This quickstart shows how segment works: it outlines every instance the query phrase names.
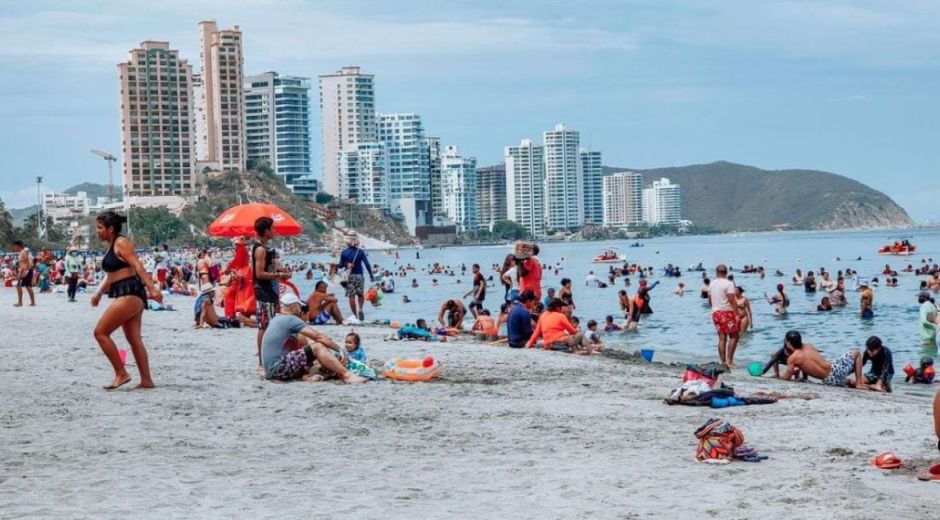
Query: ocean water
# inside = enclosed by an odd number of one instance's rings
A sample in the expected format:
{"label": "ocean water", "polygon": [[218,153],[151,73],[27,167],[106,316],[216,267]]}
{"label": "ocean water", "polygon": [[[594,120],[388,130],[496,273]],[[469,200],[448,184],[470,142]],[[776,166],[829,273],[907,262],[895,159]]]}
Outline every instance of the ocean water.
{"label": "ocean water", "polygon": [[[622,324],[617,292],[625,285],[622,277],[607,288],[585,287],[585,278],[592,270],[604,281],[610,264],[592,264],[593,257],[607,248],[614,248],[631,263],[655,267],[656,273],[648,282],[661,281],[651,293],[653,314],[642,319],[638,332],[605,334],[604,340],[612,347],[628,350],[655,349],[657,361],[717,361],[716,336],[706,301],[698,297],[703,273],[685,271],[701,261],[710,277],[714,277],[714,266],[721,262],[732,266],[736,284],[744,288],[753,308],[755,328],[742,336],[735,359],[737,365],[766,360],[770,352],[780,347],[786,330],[795,329],[830,358],[852,348],[863,348],[866,338],[877,334],[894,353],[896,369],[937,352],[920,344],[916,295],[923,277],[900,271],[908,264],[919,267],[923,258],[940,264],[940,228],[899,232],[782,232],[711,236],[665,237],[639,241],[644,247],[628,247],[633,241],[612,241],[541,244],[540,260],[550,266],[543,273],[543,288],[558,287],[563,276],[573,279],[575,313],[585,326],[588,319],[596,319],[602,328],[605,315],[612,315]],[[499,277],[491,268],[512,250],[510,245],[398,250],[398,260],[391,253],[370,250],[369,261],[391,271],[411,263],[417,270],[396,281],[396,292],[385,296],[380,307],[366,306],[366,318],[412,322],[421,317],[434,323],[443,300],[461,297],[471,289],[470,265],[478,262],[485,276]],[[846,280],[848,306],[826,313],[813,312],[825,292],[806,294],[802,286],[790,285],[795,269],[818,272],[822,266],[835,278],[836,271],[851,268],[865,278],[878,277],[880,284],[875,289],[875,319],[866,322],[859,318],[859,295],[852,280]],[[908,257],[878,256],[877,249],[901,236],[918,245],[918,254]],[[791,302],[788,316],[778,317],[764,299],[764,293],[773,294],[777,283],[784,283]],[[498,282],[488,290],[485,306],[496,316],[504,290]],[[887,287],[881,273],[886,263],[898,271],[899,287]],[[427,274],[428,268],[436,262],[455,269],[455,276]],[[664,277],[663,268],[669,263],[683,267],[681,278]],[[766,278],[739,272],[747,264],[764,266]],[[337,260],[321,254],[287,259],[328,262]],[[304,296],[312,290],[313,282],[294,277]],[[329,288],[340,297],[344,314],[349,313],[341,286]],[[685,282],[686,294],[680,297],[674,293],[679,281]],[[638,275],[631,276],[630,296],[636,293]],[[410,288],[411,279],[418,279],[419,288]],[[778,269],[786,275],[782,278],[773,276]],[[401,303],[405,293],[412,303]],[[461,265],[466,265],[466,274],[461,274]],[[432,287],[433,277],[440,285]]]}

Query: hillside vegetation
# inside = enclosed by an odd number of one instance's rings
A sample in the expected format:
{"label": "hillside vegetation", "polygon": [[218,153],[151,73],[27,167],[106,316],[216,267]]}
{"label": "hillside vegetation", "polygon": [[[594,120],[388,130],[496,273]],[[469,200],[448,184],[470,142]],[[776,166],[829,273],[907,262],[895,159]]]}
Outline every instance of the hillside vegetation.
{"label": "hillside vegetation", "polygon": [[707,164],[645,170],[606,167],[607,171],[635,171],[643,173],[646,185],[662,176],[681,186],[683,218],[693,221],[697,225],[724,231],[746,231],[767,230],[779,225],[788,225],[793,229],[830,229],[904,227],[915,225],[905,211],[886,195],[859,182],[836,174],[811,170],[785,170],[771,171],[723,161]]}

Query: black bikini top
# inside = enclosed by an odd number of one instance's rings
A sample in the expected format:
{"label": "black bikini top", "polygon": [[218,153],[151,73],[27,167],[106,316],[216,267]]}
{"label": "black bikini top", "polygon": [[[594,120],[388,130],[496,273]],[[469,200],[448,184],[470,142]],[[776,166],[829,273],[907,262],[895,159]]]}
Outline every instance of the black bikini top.
{"label": "black bikini top", "polygon": [[102,270],[109,273],[117,271],[131,266],[127,263],[119,258],[114,251],[114,243],[117,239],[117,236],[102,260],[101,266]]}

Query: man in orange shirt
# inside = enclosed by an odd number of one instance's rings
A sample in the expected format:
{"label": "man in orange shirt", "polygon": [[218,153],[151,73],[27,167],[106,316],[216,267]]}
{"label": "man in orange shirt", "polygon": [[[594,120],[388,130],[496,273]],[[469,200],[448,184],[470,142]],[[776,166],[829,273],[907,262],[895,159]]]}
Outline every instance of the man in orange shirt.
{"label": "man in orange shirt", "polygon": [[540,251],[538,245],[533,245],[533,256],[522,261],[518,269],[520,290],[520,293],[526,290],[530,290],[535,294],[538,299],[541,299],[541,290],[542,268],[538,255]]}
{"label": "man in orange shirt", "polygon": [[549,350],[567,352],[582,353],[582,351],[591,352],[589,343],[584,337],[570,322],[562,311],[563,303],[559,298],[550,300],[547,311],[540,316],[532,335],[527,344],[527,348],[533,348],[540,336],[543,340],[544,349]]}

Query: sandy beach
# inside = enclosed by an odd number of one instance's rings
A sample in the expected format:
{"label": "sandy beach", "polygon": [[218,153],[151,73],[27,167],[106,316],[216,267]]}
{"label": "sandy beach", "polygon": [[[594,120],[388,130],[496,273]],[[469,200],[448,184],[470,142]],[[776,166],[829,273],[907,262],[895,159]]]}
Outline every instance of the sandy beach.
{"label": "sandy beach", "polygon": [[[932,390],[924,387],[887,395],[751,378],[741,368],[725,380],[743,394],[764,391],[815,394],[819,398],[718,410],[666,405],[661,400],[680,383],[682,368],[597,356],[593,358],[491,347],[467,340],[438,343],[383,342],[389,328],[359,328],[371,360],[432,354],[447,364],[443,380],[422,384],[397,384],[384,380],[359,386],[265,382],[256,376],[254,330],[192,330],[191,298],[171,298],[179,312],[146,312],[143,330],[157,387],[154,391],[101,390],[112,374],[90,333],[103,307],[90,309],[86,293],[71,305],[62,294],[37,296],[39,307],[13,309],[14,290],[0,288],[0,318],[4,330],[0,354],[0,518],[657,518],[937,518],[940,486],[915,480],[914,473],[939,460],[929,407]],[[749,444],[771,458],[761,463],[734,462],[720,467],[694,462],[695,429],[712,416],[725,418],[743,430]],[[908,466],[889,473],[867,464],[877,452],[894,450]],[[349,328],[323,327],[338,340]]]}

